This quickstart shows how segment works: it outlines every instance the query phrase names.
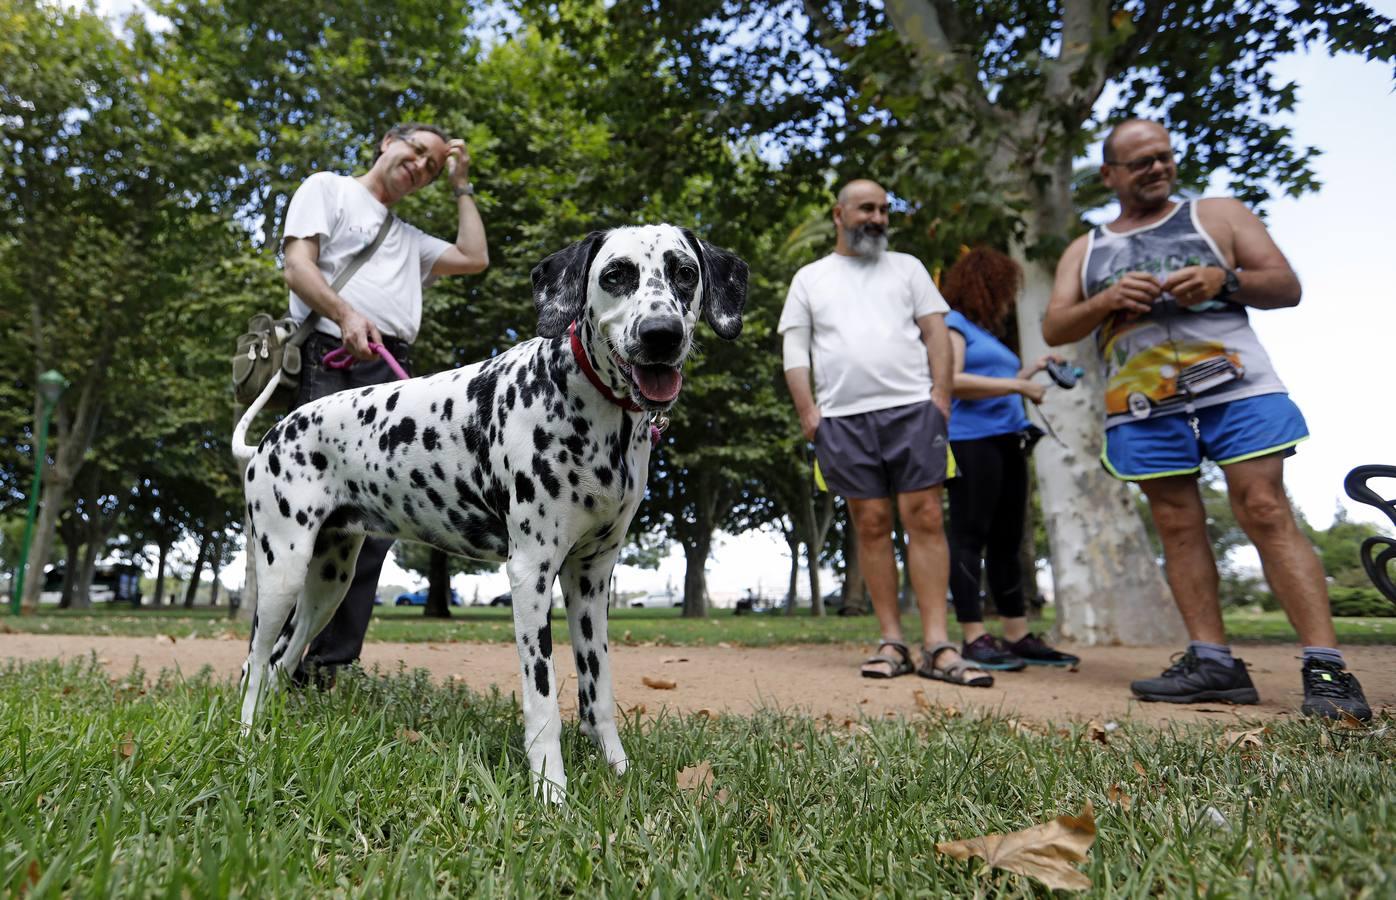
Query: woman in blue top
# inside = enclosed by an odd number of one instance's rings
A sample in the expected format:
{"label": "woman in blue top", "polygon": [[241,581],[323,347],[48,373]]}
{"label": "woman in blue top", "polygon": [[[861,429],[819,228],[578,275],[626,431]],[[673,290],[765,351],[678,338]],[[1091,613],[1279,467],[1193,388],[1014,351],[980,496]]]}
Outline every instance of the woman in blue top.
{"label": "woman in blue top", "polygon": [[[940,290],[953,310],[946,317],[954,354],[955,380],[949,434],[958,472],[948,484],[950,515],[947,532],[951,556],[950,586],[957,617],[964,634],[963,656],[985,668],[1016,671],[1028,665],[1073,665],[1080,659],[1052,648],[1027,629],[1020,553],[1028,491],[1026,450],[1029,425],[1022,398],[1041,403],[1046,387],[1030,380],[1053,357],[1045,357],[1029,366],[1022,366],[1018,356],[999,339],[1022,285],[1022,270],[1014,260],[996,250],[981,248],[970,251],[945,273]],[[987,557],[987,582],[1003,621],[1005,641],[985,631],[979,585]]]}

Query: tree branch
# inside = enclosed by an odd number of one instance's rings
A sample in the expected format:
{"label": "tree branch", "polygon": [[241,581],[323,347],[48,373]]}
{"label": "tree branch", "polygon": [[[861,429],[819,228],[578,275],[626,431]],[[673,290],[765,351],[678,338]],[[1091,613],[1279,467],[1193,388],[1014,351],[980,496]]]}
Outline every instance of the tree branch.
{"label": "tree branch", "polygon": [[[1106,75],[1106,59],[1104,44],[1110,29],[1109,0],[1065,0],[1060,54],[1047,75],[1046,95],[1053,106],[1078,112],[1083,106],[1088,111],[1103,88]],[[1090,75],[1083,78],[1081,73],[1087,69]]]}
{"label": "tree branch", "polygon": [[981,116],[997,118],[997,113],[978,81],[975,66],[955,50],[937,7],[927,0],[886,0],[885,13],[901,39],[908,44],[928,74],[948,80],[953,86],[944,92]]}

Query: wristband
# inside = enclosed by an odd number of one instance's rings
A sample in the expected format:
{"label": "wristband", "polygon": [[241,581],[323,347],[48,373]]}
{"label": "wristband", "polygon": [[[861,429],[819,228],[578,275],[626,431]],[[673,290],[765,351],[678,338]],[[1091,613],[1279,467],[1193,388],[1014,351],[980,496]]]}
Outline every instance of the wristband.
{"label": "wristband", "polygon": [[476,195],[472,183],[468,182],[466,184],[453,187],[453,195],[457,198],[464,196],[472,196]]}

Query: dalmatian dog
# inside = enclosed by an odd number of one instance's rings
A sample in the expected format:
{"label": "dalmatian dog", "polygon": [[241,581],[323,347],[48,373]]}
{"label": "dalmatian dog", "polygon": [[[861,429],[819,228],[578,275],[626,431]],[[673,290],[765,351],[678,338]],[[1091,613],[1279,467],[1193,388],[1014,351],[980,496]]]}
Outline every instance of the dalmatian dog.
{"label": "dalmatian dog", "polygon": [[234,453],[244,460],[249,552],[254,554],[258,601],[244,677],[243,728],[250,728],[260,699],[274,677],[288,674],[343,600],[364,536],[370,534],[426,543],[447,552],[507,564],[523,687],[524,740],[535,791],[558,803],[565,792],[551,618],[552,585],[560,578],[578,677],[580,726],[618,773],[628,762],[618,735],[607,640],[607,613],[612,569],[644,491],[652,448],[651,421],[678,399],[699,316],[723,339],[734,340],[741,330],[748,269],[744,261],[676,226],[658,225],[599,231],[542,261],[531,273],[539,336],[481,363],[434,375],[335,394],[300,407],[271,429],[256,448],[246,445],[247,416],[234,435]]}

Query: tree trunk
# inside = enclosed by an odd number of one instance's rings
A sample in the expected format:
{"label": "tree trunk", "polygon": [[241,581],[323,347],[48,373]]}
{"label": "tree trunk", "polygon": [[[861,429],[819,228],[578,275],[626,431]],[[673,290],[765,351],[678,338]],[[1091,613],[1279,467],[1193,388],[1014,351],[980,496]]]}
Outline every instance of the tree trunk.
{"label": "tree trunk", "polygon": [[244,568],[244,583],[235,606],[230,603],[230,616],[250,623],[255,617],[257,598],[256,570],[254,554],[257,550],[250,525],[250,518],[245,517],[243,530],[245,563]]}
{"label": "tree trunk", "polygon": [[797,599],[799,561],[802,544],[797,535],[797,531],[792,521],[791,527],[783,532],[791,555],[791,562],[785,604],[785,615],[794,615]]}
{"label": "tree trunk", "polygon": [[80,542],[73,538],[64,537],[65,550],[64,575],[62,583],[60,600],[58,605],[60,609],[66,609],[72,606],[80,558]]}
{"label": "tree trunk", "polygon": [[217,605],[221,584],[220,580],[221,570],[223,566],[223,554],[225,543],[224,538],[220,537],[216,542],[210,558],[210,564],[212,571],[212,579],[209,605],[212,607]]}
{"label": "tree trunk", "polygon": [[[450,619],[451,615],[449,604],[450,579],[448,555],[440,549],[431,548],[429,560],[429,583],[427,599],[424,609],[424,616],[429,618]],[[546,600],[551,605],[551,595]]]}
{"label": "tree trunk", "polygon": [[154,605],[158,606],[162,603],[166,572],[166,568],[170,544],[163,537],[158,546],[158,553],[157,574],[154,586]]}
{"label": "tree trunk", "polygon": [[684,543],[685,567],[683,609],[683,618],[702,618],[707,616],[708,610],[705,569],[706,562],[710,554],[712,535],[711,530],[700,530]]}
{"label": "tree trunk", "polygon": [[811,615],[815,617],[824,617],[825,610],[819,572],[820,564],[820,556],[833,521],[834,513],[833,494],[825,492],[822,497],[818,512],[814,512],[813,504],[811,504],[813,538],[807,543],[807,553],[808,575],[811,594]]}
{"label": "tree trunk", "polygon": [[841,596],[842,609],[864,613],[870,612],[870,604],[861,570],[861,563],[858,555],[856,535],[850,522],[844,531],[843,552],[845,563],[844,580]]}
{"label": "tree trunk", "polygon": [[83,547],[77,582],[75,584],[72,609],[87,609],[91,607],[91,588],[96,566],[96,562],[103,543],[96,540],[89,534],[88,539]]}
{"label": "tree trunk", "polygon": [[1023,537],[1019,545],[1018,553],[1025,609],[1029,616],[1035,616],[1043,605],[1036,579],[1036,543],[1035,539],[1036,523],[1033,501],[1033,494],[1037,489],[1035,479],[1029,476],[1029,489],[1024,498],[1023,511]]}
{"label": "tree trunk", "polygon": [[198,588],[213,538],[211,532],[205,532],[201,537],[199,551],[191,573],[189,583],[186,589],[183,605],[187,610],[193,608]]}
{"label": "tree trunk", "polygon": [[[1058,638],[1085,644],[1176,644],[1187,637],[1155,560],[1127,487],[1107,474],[1099,463],[1102,440],[1104,383],[1090,338],[1054,351],[1087,371],[1075,390],[1049,389],[1041,410],[1062,440],[1040,440],[1033,454],[1051,552]],[[1024,296],[1018,312],[1024,359],[1035,359],[1048,352],[1040,329],[1054,281],[1054,272],[1043,262],[1026,260],[1021,246],[1014,251],[1024,266]],[[1073,212],[1069,197],[1070,159],[1054,166],[1042,191],[1029,190],[1037,216],[1030,222],[1029,246],[1042,237],[1066,236]]]}

